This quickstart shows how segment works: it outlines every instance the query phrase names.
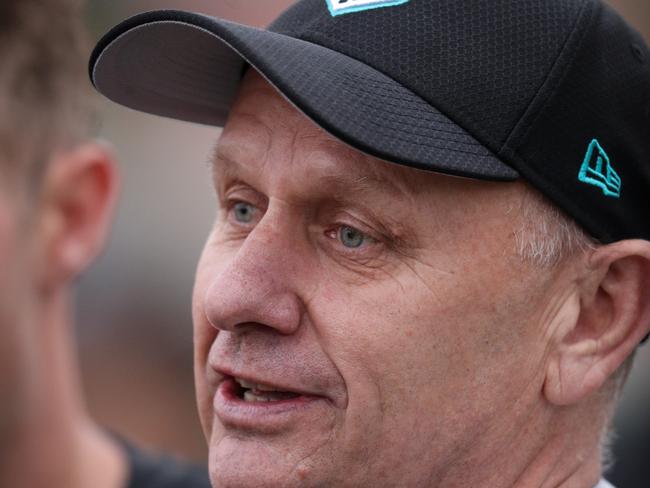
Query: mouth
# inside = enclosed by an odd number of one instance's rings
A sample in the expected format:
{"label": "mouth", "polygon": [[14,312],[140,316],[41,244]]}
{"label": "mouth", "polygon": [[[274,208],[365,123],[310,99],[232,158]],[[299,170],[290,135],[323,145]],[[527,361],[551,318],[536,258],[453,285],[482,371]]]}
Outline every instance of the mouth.
{"label": "mouth", "polygon": [[241,400],[248,403],[269,402],[280,402],[292,400],[299,398],[302,394],[294,392],[282,390],[270,385],[252,382],[238,377],[233,377],[234,385],[234,395]]}
{"label": "mouth", "polygon": [[314,421],[323,416],[325,410],[329,410],[332,406],[328,399],[322,396],[289,389],[284,386],[270,384],[234,376],[224,376],[218,386],[213,401],[214,411],[221,424],[228,428],[241,429],[266,433],[277,432],[292,428],[298,425],[305,425],[305,421]]}

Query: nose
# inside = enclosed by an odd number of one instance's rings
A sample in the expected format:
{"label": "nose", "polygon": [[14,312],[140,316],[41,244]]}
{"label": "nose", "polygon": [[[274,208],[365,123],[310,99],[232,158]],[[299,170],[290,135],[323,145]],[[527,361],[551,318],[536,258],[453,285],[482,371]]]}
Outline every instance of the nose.
{"label": "nose", "polygon": [[294,240],[282,238],[280,231],[265,224],[263,219],[246,239],[231,260],[212,280],[206,291],[204,302],[205,315],[212,326],[220,330],[235,332],[242,332],[254,326],[268,327],[282,334],[288,335],[294,333],[299,328],[305,306],[296,289],[298,263]]}

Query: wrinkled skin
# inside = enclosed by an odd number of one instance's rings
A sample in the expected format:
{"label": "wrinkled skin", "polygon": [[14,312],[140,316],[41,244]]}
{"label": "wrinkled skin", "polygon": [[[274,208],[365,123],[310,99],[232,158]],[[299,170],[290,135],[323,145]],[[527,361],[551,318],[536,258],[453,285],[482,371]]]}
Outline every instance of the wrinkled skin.
{"label": "wrinkled skin", "polygon": [[[520,183],[481,182],[427,173],[387,163],[353,150],[320,130],[292,107],[255,73],[248,73],[220,140],[213,165],[219,212],[198,266],[193,302],[196,383],[200,416],[209,443],[211,476],[214,486],[457,486],[470,465],[476,474],[504,451],[519,444],[523,458],[537,438],[526,432],[530,417],[545,418],[540,400],[546,356],[543,321],[551,301],[554,276],[521,261],[515,254],[514,233],[521,224],[517,209],[526,188]],[[324,399],[278,423],[246,428],[223,421],[213,407],[213,398],[222,378],[214,369],[223,368],[319,395]]]}

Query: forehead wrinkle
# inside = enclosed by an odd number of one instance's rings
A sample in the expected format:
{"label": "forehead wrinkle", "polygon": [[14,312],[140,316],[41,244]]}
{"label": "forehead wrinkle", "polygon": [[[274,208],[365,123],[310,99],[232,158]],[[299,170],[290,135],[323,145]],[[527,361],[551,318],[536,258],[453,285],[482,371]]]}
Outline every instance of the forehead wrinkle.
{"label": "forehead wrinkle", "polygon": [[[308,130],[293,131],[292,140],[293,149],[290,160],[280,162],[291,166],[295,170],[300,167],[311,176],[309,180],[315,183],[314,188],[326,189],[329,193],[341,198],[350,193],[374,194],[386,193],[402,199],[410,195],[408,183],[401,172],[393,170],[392,163],[385,163],[346,146],[315,127]],[[219,141],[214,148],[212,160],[212,171],[218,179],[236,179],[246,167],[260,164],[264,165],[270,153],[269,146],[263,150],[263,157],[257,154],[258,150],[250,151],[248,145],[236,142],[237,139],[226,138]],[[273,135],[265,124],[260,124],[267,130],[270,142]],[[307,150],[305,155],[299,155],[302,150]]]}
{"label": "forehead wrinkle", "polygon": [[365,195],[370,196],[387,194],[393,197],[401,198],[401,194],[395,186],[383,179],[379,179],[366,175],[346,176],[331,174],[318,176],[314,181],[315,186],[321,193],[325,193],[333,198],[343,201],[349,201],[354,200],[355,195]]}
{"label": "forehead wrinkle", "polygon": [[363,153],[343,143],[316,126],[317,131],[311,131],[307,134],[303,135],[301,139],[315,142],[315,148],[308,153],[306,164],[323,167],[322,183],[334,188],[339,187],[345,191],[356,191],[364,193],[382,193],[387,192],[392,196],[409,200],[414,196],[415,188],[408,176],[410,169],[399,167],[395,164],[381,160]]}
{"label": "forehead wrinkle", "polygon": [[[243,168],[260,162],[264,163],[268,156],[272,142],[273,135],[271,129],[254,113],[239,113],[245,119],[250,119],[245,122],[237,121],[237,128],[233,130],[231,126],[223,132],[221,137],[217,141],[214,147],[210,161],[213,177],[235,177]],[[257,144],[246,144],[245,137],[251,137],[256,141],[266,140],[264,146]],[[267,135],[264,139],[261,134]]]}
{"label": "forehead wrinkle", "polygon": [[[254,78],[246,83],[240,94],[240,98],[231,112],[231,119],[238,119],[233,129],[224,131],[225,137],[217,146],[213,161],[227,161],[250,169],[261,170],[266,166],[280,164],[290,166],[290,175],[303,170],[311,183],[318,181],[319,175],[324,173],[324,179],[317,185],[327,185],[330,192],[339,188],[339,193],[354,192],[382,194],[387,193],[404,201],[413,203],[418,193],[431,188],[431,182],[424,172],[385,161],[366,154],[348,145],[331,135],[293,107],[265,82]],[[272,155],[279,139],[290,148],[290,154],[285,154],[286,159],[278,160]],[[245,143],[247,136],[257,139],[266,138],[265,145]],[[279,131],[285,134],[274,134]]]}
{"label": "forehead wrinkle", "polygon": [[[368,193],[387,190],[391,195],[411,199],[414,188],[413,182],[420,181],[417,177],[409,178],[411,172],[417,171],[409,168],[399,167],[395,163],[386,162],[363,153],[341,141],[323,129],[288,103],[273,89],[264,83],[262,88],[277,105],[283,107],[289,117],[273,117],[273,124],[268,124],[266,111],[249,113],[243,112],[254,118],[268,131],[269,143],[269,153],[273,145],[274,131],[290,132],[288,139],[291,150],[289,159],[279,163],[289,165],[296,170],[300,168],[309,173],[312,178],[316,176],[313,170],[326,168],[334,175],[338,174],[338,178],[327,177],[322,183],[343,187],[347,190]],[[301,153],[307,153],[304,157]]]}
{"label": "forehead wrinkle", "polygon": [[220,194],[223,189],[222,186],[226,181],[236,180],[239,175],[239,164],[229,157],[221,152],[215,147],[214,154],[210,161],[210,165],[213,181],[218,184],[216,188]]}

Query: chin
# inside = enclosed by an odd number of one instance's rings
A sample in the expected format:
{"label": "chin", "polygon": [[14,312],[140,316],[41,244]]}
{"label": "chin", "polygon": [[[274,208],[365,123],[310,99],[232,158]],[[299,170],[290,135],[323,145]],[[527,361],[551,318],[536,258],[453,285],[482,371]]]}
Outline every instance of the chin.
{"label": "chin", "polygon": [[292,479],[291,469],[280,460],[272,464],[265,453],[266,449],[260,446],[256,447],[254,441],[223,439],[216,448],[210,447],[210,477],[213,488],[229,488],[292,487],[301,485]]}
{"label": "chin", "polygon": [[309,466],[309,461],[305,462],[304,456],[298,455],[298,449],[287,442],[287,446],[283,447],[281,439],[261,439],[257,436],[244,433],[234,435],[228,434],[218,438],[213,438],[210,444],[209,463],[210,478],[213,488],[263,488],[268,487],[281,488],[328,486],[328,484],[316,479],[316,474]]}

